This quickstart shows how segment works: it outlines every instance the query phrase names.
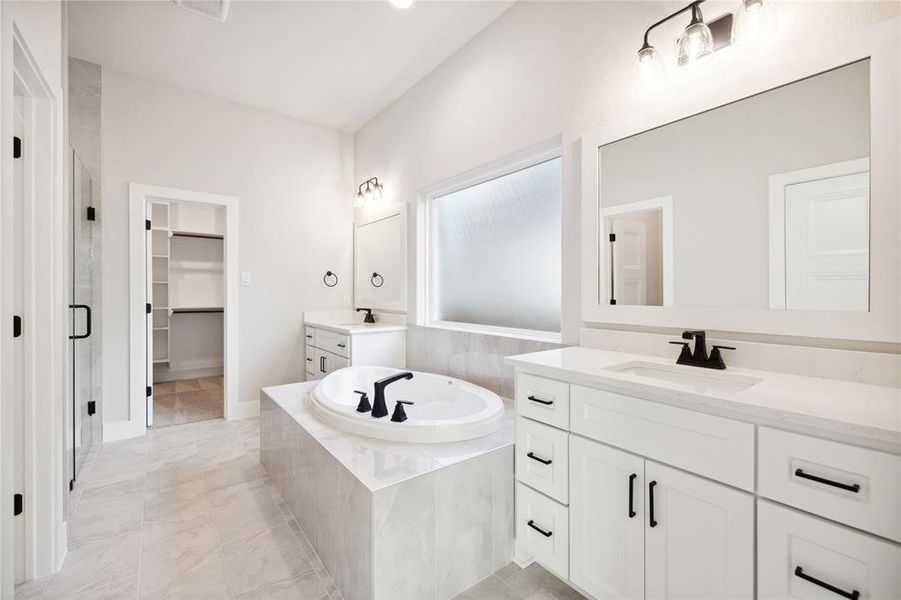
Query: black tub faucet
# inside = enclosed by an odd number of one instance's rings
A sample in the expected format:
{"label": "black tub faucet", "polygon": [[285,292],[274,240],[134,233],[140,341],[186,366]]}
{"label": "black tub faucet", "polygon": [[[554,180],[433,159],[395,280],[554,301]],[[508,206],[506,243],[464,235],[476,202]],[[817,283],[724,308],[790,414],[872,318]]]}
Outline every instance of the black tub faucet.
{"label": "black tub faucet", "polygon": [[693,353],[689,347],[689,342],[673,341],[669,343],[683,346],[677,360],[677,364],[724,370],[726,366],[720,351],[721,349],[730,350],[736,350],[732,347],[719,345],[714,345],[712,351],[708,357],[706,346],[706,332],[702,330],[687,330],[682,333],[682,340],[690,340],[694,339],[695,344]]}
{"label": "black tub faucet", "polygon": [[373,418],[381,418],[388,415],[388,411],[386,405],[384,391],[386,387],[390,384],[400,380],[408,380],[413,378],[413,372],[402,372],[379,380],[374,383],[374,396],[373,405],[371,413]]}

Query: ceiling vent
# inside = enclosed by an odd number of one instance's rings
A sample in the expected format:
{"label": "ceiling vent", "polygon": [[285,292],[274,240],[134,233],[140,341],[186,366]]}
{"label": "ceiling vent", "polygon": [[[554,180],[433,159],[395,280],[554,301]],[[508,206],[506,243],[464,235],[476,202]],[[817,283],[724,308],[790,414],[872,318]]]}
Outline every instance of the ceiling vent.
{"label": "ceiling vent", "polygon": [[226,21],[229,8],[230,0],[174,0],[176,5],[186,10],[223,23]]}

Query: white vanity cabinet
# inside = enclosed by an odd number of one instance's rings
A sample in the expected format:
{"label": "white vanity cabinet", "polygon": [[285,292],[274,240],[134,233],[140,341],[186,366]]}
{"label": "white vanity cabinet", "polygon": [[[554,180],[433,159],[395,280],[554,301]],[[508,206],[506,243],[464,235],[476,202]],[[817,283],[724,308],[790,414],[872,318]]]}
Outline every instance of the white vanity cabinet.
{"label": "white vanity cabinet", "polygon": [[655,392],[641,398],[606,389],[603,383],[583,385],[584,378],[567,381],[568,372],[530,372],[515,360],[516,367],[517,430],[516,435],[516,559],[522,566],[535,560],[592,598],[805,599],[899,600],[901,592],[901,456],[778,429],[737,418],[707,413],[704,403],[694,410],[654,400]]}
{"label": "white vanity cabinet", "polygon": [[351,329],[346,332],[334,331],[306,323],[305,328],[305,366],[306,380],[310,381],[322,378],[334,371],[349,366],[385,366],[397,368],[405,368],[405,331],[401,328],[390,328],[383,331],[376,330],[357,332]]}

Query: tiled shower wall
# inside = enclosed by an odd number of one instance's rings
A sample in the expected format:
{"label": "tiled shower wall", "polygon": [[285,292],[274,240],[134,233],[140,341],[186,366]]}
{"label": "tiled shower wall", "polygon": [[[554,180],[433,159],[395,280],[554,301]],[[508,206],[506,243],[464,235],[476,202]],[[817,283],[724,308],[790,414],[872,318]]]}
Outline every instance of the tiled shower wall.
{"label": "tiled shower wall", "polygon": [[563,347],[560,344],[434,328],[410,325],[407,332],[406,349],[406,364],[408,369],[445,375],[465,380],[495,392],[508,400],[514,397],[514,372],[512,366],[504,364],[503,357]]}

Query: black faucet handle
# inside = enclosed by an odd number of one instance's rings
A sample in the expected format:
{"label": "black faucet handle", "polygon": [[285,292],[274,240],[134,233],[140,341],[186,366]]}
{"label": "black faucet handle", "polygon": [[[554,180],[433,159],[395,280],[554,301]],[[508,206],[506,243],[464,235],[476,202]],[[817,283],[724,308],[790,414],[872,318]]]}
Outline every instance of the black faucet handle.
{"label": "black faucet handle", "polygon": [[407,416],[404,410],[403,405],[413,405],[415,402],[409,401],[397,400],[394,411],[391,418],[391,422],[403,422],[407,420]]}
{"label": "black faucet handle", "polygon": [[722,357],[720,350],[735,350],[734,347],[719,345],[714,345],[709,357],[707,367],[721,370],[726,369],[726,365]]}
{"label": "black faucet handle", "polygon": [[368,397],[368,393],[364,391],[355,390],[353,393],[360,394],[360,400],[358,405],[356,411],[361,413],[368,412],[372,410]]}
{"label": "black faucet handle", "polygon": [[677,360],[677,364],[685,364],[690,363],[692,357],[690,348],[688,342],[674,341],[669,341],[670,344],[678,345],[682,346],[680,354]]}
{"label": "black faucet handle", "polygon": [[713,345],[712,348],[714,350],[718,349],[727,350],[736,350],[736,348],[735,347],[720,345]]}

